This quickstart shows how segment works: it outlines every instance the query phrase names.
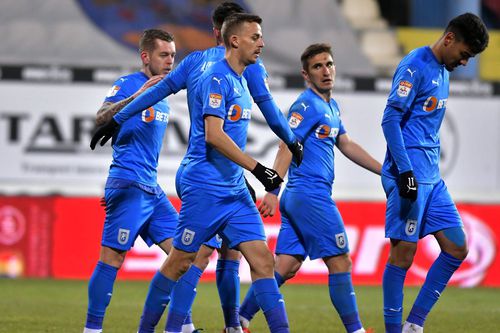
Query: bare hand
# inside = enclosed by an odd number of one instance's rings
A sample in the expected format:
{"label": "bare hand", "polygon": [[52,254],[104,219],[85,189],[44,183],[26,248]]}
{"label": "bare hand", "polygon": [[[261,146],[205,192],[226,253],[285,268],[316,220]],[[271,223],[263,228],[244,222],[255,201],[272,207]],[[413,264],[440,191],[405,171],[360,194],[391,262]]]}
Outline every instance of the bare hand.
{"label": "bare hand", "polygon": [[154,75],[156,76],[152,76],[149,80],[145,82],[141,88],[136,92],[135,97],[136,97],[146,90],[150,87],[154,86],[156,84],[160,81],[166,76],[164,75]]}
{"label": "bare hand", "polygon": [[260,213],[263,217],[271,216],[272,218],[276,212],[279,202],[277,195],[276,195],[272,193],[266,193],[263,199],[258,208]]}

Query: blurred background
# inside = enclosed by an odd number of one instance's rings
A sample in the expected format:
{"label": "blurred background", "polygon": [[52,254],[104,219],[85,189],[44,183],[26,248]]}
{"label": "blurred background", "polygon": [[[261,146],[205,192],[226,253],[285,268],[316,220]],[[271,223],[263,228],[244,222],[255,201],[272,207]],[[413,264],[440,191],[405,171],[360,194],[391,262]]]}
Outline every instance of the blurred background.
{"label": "blurred background", "polygon": [[[2,0],[0,4],[0,101],[0,276],[88,279],[97,260],[104,213],[99,203],[111,158],[110,145],[92,152],[89,146],[95,115],[114,79],[141,68],[136,44],[143,30],[155,27],[174,33],[178,52],[176,63],[193,50],[214,46],[210,16],[219,0]],[[447,114],[441,130],[442,149],[441,171],[456,202],[468,233],[470,253],[465,263],[454,276],[453,283],[462,286],[500,286],[500,259],[497,254],[500,226],[500,0],[276,0],[236,1],[263,18],[263,32],[266,45],[263,56],[274,98],[285,114],[304,86],[300,73],[300,55],[307,45],[317,42],[332,43],[337,72],[334,96],[341,108],[343,120],[350,135],[379,160],[383,160],[386,148],[380,124],[394,69],[405,54],[414,48],[435,43],[450,19],[464,12],[473,12],[482,17],[490,32],[490,46],[465,67],[453,72]],[[385,197],[378,178],[356,166],[338,154],[336,164],[336,180],[333,193],[347,226],[354,263],[353,278],[356,284],[379,284],[388,249],[384,234]],[[184,92],[168,98],[173,111],[160,159],[159,182],[176,207],[180,206],[174,187],[175,173],[187,146],[189,122]],[[118,276],[123,279],[143,279],[151,277],[164,259],[162,252],[138,240]],[[256,107],[252,115],[247,151],[264,164],[272,166],[278,142]],[[439,251],[433,239],[424,239],[407,280],[410,284],[421,284],[427,268]],[[296,282],[324,283],[325,269],[321,262],[307,261]],[[279,228],[279,216],[265,220],[270,247],[274,246]],[[250,174],[249,179],[261,198],[265,190]],[[204,278],[213,281],[215,264],[213,259]],[[241,265],[242,280],[248,280],[248,266]]]}

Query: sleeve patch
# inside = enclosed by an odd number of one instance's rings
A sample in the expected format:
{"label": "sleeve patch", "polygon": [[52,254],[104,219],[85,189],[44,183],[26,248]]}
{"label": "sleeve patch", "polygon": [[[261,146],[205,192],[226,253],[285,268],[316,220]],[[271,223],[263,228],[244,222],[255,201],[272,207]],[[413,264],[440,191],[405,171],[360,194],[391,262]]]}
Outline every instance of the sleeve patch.
{"label": "sleeve patch", "polygon": [[106,96],[106,98],[107,98],[115,96],[120,89],[120,86],[117,86],[115,85],[111,87]]}
{"label": "sleeve patch", "polygon": [[213,93],[212,92],[209,96],[209,103],[210,107],[215,108],[219,108],[221,105],[222,99],[222,95]]}
{"label": "sleeve patch", "polygon": [[407,81],[400,81],[397,91],[397,95],[400,97],[407,97],[411,91],[413,84]]}
{"label": "sleeve patch", "polygon": [[303,119],[303,117],[301,114],[294,112],[293,112],[289,120],[289,126],[294,129],[297,128]]}

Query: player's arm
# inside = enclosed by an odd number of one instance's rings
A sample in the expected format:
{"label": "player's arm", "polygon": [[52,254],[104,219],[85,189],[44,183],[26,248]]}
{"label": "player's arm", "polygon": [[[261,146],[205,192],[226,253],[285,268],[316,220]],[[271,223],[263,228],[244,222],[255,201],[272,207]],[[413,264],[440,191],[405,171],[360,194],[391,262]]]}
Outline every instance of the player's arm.
{"label": "player's arm", "polygon": [[265,186],[266,190],[271,191],[278,187],[283,181],[281,177],[272,169],[267,168],[242,151],[231,138],[223,131],[224,119],[211,115],[206,115],[204,119],[205,125],[205,141],[218,151],[223,155],[235,163],[248,170]]}
{"label": "player's arm", "polygon": [[[279,147],[273,166],[273,168],[279,175],[283,180],[292,161],[292,154],[285,143],[281,140]],[[272,216],[275,214],[279,203],[278,198],[280,187],[272,191],[267,192],[264,197],[258,208],[263,217]]]}
{"label": "player's arm", "polygon": [[399,172],[401,174],[408,171],[412,171],[413,168],[407,153],[401,129],[401,124],[404,113],[403,111],[392,106],[387,105],[384,114],[382,122],[382,127],[388,148],[396,164]]}
{"label": "player's arm", "polygon": [[268,75],[262,62],[258,62],[258,63],[248,66],[245,71],[245,77],[247,80],[249,90],[255,102],[261,111],[267,123],[271,129],[280,139],[284,141],[292,153],[296,161],[297,165],[300,165],[303,157],[303,147],[288,125],[285,117],[275,102],[270,92],[267,82]]}
{"label": "player's arm", "polygon": [[102,106],[98,111],[96,117],[96,123],[99,127],[109,121],[115,115],[138,96],[150,87],[154,85],[160,81],[163,77],[163,75],[152,76],[148,81],[146,81],[140,89],[130,96],[122,100],[115,103],[109,102],[104,102]]}
{"label": "player's arm", "polygon": [[336,144],[339,150],[349,159],[358,165],[376,174],[380,175],[382,166],[379,162],[375,159],[365,150],[361,146],[351,139],[347,132],[338,136],[337,139]]}

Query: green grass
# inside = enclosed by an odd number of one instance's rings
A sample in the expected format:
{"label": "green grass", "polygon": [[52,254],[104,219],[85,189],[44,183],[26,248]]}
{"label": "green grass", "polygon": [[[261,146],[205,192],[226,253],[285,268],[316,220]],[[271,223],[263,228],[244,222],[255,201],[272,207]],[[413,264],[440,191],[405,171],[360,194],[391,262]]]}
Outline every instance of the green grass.
{"label": "green grass", "polygon": [[[0,279],[0,332],[18,333],[29,332],[52,332],[81,333],[86,313],[87,299],[87,281],[21,280]],[[500,289],[477,288],[471,289],[448,288],[428,318],[425,331],[429,333],[452,332],[500,332]],[[291,332],[302,333],[345,332],[330,302],[327,285],[285,285],[282,289],[286,302],[290,322]],[[115,286],[113,298],[106,317],[104,329],[106,333],[119,332],[135,332],[148,286],[148,282],[126,281],[118,281]],[[216,287],[211,283],[200,284],[193,311],[193,317],[196,325],[205,329],[206,333],[220,333],[223,323]],[[382,302],[381,287],[357,287],[356,289],[361,317],[366,327],[373,327],[376,332],[384,332],[381,306]],[[252,333],[268,332],[262,315],[258,314],[252,322]],[[405,288],[405,315],[409,310],[418,290],[414,288]],[[164,326],[164,317],[157,330],[161,333]],[[248,286],[242,285],[242,298]]]}

